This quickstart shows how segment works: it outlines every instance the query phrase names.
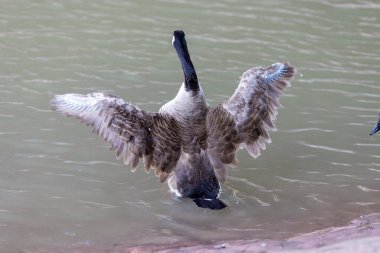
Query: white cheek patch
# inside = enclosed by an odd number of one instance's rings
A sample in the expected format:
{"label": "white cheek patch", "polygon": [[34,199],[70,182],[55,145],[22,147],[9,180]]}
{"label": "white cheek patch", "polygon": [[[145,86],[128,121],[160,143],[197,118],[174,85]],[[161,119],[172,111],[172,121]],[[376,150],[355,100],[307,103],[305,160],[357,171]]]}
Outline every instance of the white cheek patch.
{"label": "white cheek patch", "polygon": [[172,44],[174,47],[175,38],[174,34],[172,40]]}

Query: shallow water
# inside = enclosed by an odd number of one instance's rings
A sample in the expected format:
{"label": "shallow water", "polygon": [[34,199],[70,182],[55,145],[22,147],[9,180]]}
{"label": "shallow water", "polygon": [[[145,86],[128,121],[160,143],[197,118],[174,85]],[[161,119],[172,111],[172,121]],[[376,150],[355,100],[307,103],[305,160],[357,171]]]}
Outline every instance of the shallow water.
{"label": "shallow water", "polygon": [[[220,1],[213,3],[163,0],[131,3],[124,1],[14,1],[2,1],[0,12],[0,244],[2,251],[21,250],[36,247],[68,247],[78,245],[103,246],[121,242],[129,245],[242,238],[280,238],[333,225],[344,224],[352,217],[380,210],[380,135],[370,137],[369,132],[380,110],[380,27],[379,4],[359,1],[256,1]],[[147,174],[141,169],[132,174],[85,125],[51,111],[48,102],[53,95],[72,92],[85,93],[99,90],[112,92],[147,110],[155,111],[175,95],[182,80],[181,67],[170,42],[172,31],[179,28],[185,30],[191,55],[209,103],[215,105],[229,97],[236,87],[239,75],[248,68],[280,61],[289,61],[298,68],[298,74],[282,101],[284,108],[280,110],[277,126],[279,130],[271,135],[273,141],[259,159],[250,158],[244,150],[239,153],[240,166],[230,170],[230,176],[223,187],[222,198],[230,207],[218,212],[200,209],[189,200],[178,199],[169,193],[167,184],[161,184],[153,174]]]}

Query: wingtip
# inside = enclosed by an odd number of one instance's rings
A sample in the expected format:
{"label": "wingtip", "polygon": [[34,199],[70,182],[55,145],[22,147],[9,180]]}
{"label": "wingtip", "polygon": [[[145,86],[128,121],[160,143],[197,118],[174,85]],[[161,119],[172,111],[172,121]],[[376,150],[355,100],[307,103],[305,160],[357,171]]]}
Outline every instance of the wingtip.
{"label": "wingtip", "polygon": [[57,106],[60,95],[54,95],[54,96],[49,102],[50,105],[52,110],[55,111],[57,111],[58,107],[59,106]]}
{"label": "wingtip", "polygon": [[56,94],[49,102],[51,106],[52,110],[58,112],[63,113],[65,104],[67,104],[66,95],[69,95],[67,94]]}
{"label": "wingtip", "polygon": [[271,65],[265,68],[260,67],[255,69],[259,71],[258,76],[261,81],[268,85],[270,85],[276,82],[281,90],[286,87],[290,87],[291,86],[289,81],[295,76],[296,72],[296,70],[294,66],[292,66],[289,62],[279,63],[279,62]]}
{"label": "wingtip", "polygon": [[297,72],[296,68],[292,65],[291,66],[290,62],[284,62],[283,65],[284,66],[281,77],[284,78],[288,80],[294,77],[297,73]]}

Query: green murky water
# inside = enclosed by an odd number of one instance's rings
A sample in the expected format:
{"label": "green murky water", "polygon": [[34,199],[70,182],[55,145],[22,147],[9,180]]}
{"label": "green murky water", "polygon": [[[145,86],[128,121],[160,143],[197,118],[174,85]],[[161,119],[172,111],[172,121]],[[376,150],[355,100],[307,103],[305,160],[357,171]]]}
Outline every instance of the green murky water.
{"label": "green murky water", "polygon": [[[380,136],[369,137],[369,131],[380,109],[380,4],[373,2],[349,1],[166,1],[35,1],[3,1],[0,10],[0,244],[2,251],[29,249],[35,247],[69,247],[77,245],[99,246],[122,242],[127,244],[162,243],[242,238],[279,238],[347,222],[352,217],[380,210]],[[181,68],[171,45],[172,33],[176,28],[185,30],[191,55],[209,103],[215,105],[229,97],[237,85],[240,74],[248,68],[280,61],[289,61],[298,68],[298,74],[287,94],[281,101],[284,106],[280,111],[277,126],[279,130],[271,135],[273,142],[259,159],[251,159],[244,150],[239,153],[240,166],[230,171],[230,176],[223,187],[222,199],[231,207],[219,212],[199,209],[190,201],[177,199],[169,193],[167,185],[159,183],[155,176],[141,170],[132,174],[89,129],[75,120],[63,117],[51,111],[48,102],[54,94],[76,92],[109,91],[147,110],[154,111],[175,95],[182,81]]]}

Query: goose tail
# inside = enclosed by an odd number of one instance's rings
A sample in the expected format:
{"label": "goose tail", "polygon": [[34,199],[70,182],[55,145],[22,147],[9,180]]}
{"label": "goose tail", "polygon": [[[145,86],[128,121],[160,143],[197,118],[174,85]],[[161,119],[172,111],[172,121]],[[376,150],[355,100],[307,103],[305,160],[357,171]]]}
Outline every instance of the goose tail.
{"label": "goose tail", "polygon": [[193,200],[197,205],[199,207],[204,208],[208,208],[214,210],[219,210],[224,208],[228,206],[225,204],[220,200],[216,198],[212,199],[198,198],[194,198]]}

